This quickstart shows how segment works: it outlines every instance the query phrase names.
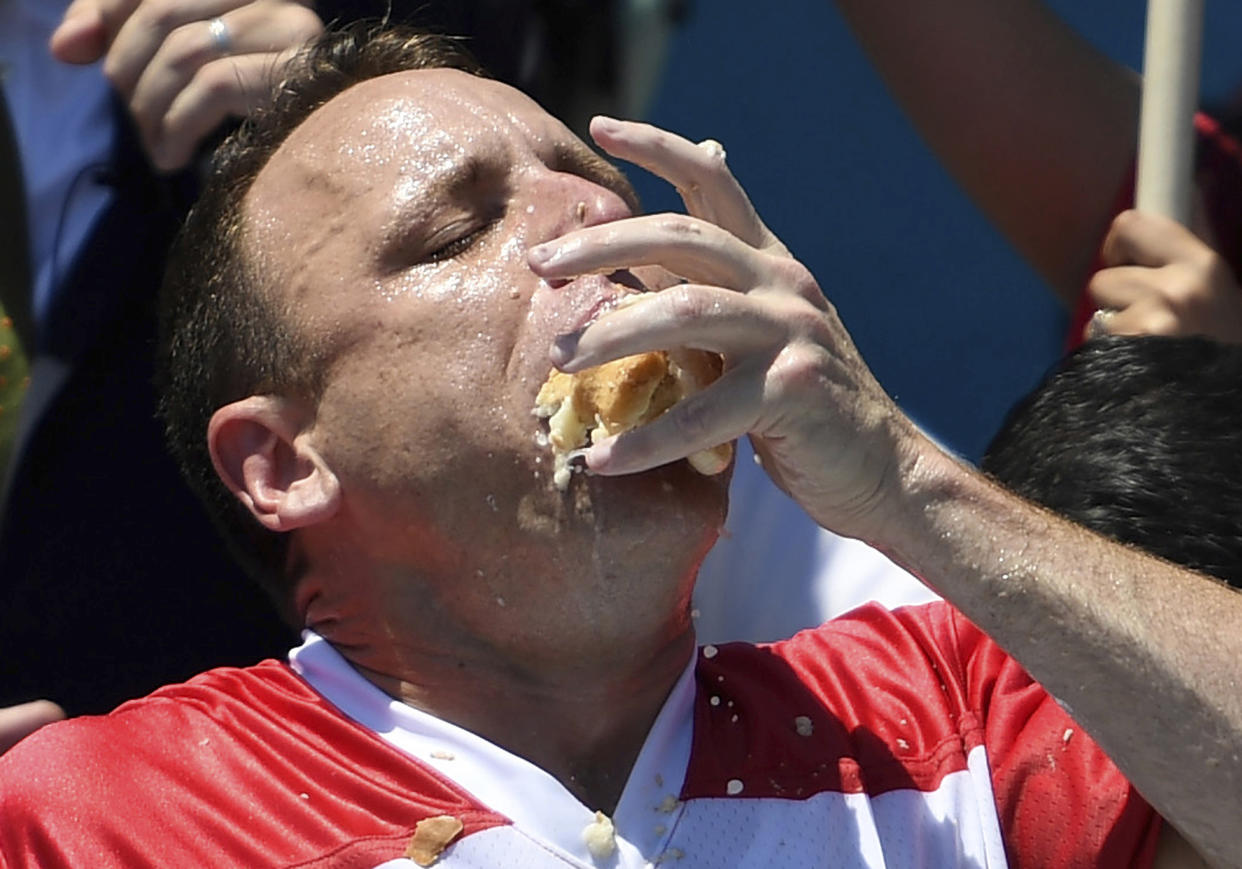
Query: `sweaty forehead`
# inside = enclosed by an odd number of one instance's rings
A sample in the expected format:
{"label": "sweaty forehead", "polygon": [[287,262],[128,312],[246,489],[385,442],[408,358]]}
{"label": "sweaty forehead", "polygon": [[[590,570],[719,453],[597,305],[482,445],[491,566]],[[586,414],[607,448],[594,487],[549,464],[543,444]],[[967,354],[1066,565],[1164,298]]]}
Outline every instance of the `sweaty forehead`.
{"label": "sweaty forehead", "polygon": [[291,157],[305,169],[316,168],[326,171],[373,168],[398,159],[415,169],[417,159],[447,158],[461,153],[543,147],[553,140],[572,137],[559,122],[519,91],[501,83],[448,69],[406,71],[368,80],[351,87],[321,107],[293,131],[268,164],[278,167]]}

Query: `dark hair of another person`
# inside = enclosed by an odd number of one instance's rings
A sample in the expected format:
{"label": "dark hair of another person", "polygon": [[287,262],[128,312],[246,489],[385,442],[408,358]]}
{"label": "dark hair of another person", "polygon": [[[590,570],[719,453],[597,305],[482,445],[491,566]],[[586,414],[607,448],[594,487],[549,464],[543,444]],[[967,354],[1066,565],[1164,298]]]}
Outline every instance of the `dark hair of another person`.
{"label": "dark hair of another person", "polygon": [[288,536],[264,529],[226,488],[215,472],[207,446],[207,425],[216,409],[247,396],[273,394],[316,401],[322,389],[321,353],[299,330],[290,315],[272,303],[273,296],[247,249],[243,202],[255,178],[292,131],[321,106],[359,82],[406,70],[447,67],[483,76],[482,68],[451,38],[412,30],[360,24],[327,32],[304,51],[286,71],[271,107],[253,115],[215,152],[200,198],[172,247],[162,291],[157,372],[161,415],[173,456],[237,558],[288,615],[289,591],[299,569],[290,563]]}
{"label": "dark hair of another person", "polygon": [[1224,344],[1198,337],[1108,337],[1092,340],[1068,357],[1039,387],[1012,409],[981,463],[985,471],[1008,488],[1058,514],[1109,537],[1242,587],[1242,346]]}

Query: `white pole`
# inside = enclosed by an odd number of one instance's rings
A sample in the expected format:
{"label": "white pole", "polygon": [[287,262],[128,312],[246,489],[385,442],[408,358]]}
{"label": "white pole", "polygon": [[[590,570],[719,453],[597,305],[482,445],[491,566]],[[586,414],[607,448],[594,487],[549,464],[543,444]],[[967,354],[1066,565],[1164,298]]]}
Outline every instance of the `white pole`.
{"label": "white pole", "polygon": [[1139,137],[1136,196],[1136,208],[1170,217],[1189,227],[1191,218],[1195,141],[1193,119],[1198,100],[1203,10],[1203,0],[1148,0],[1144,63],[1144,76]]}

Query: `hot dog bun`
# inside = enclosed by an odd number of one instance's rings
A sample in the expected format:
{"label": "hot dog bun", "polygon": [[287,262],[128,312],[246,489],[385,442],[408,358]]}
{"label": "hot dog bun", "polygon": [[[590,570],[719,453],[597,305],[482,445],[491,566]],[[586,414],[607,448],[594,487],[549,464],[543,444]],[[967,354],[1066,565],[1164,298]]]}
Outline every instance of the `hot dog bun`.
{"label": "hot dog bun", "polygon": [[[596,437],[595,432],[602,431],[606,435],[620,434],[655,419],[684,397],[699,391],[721,375],[721,360],[717,355],[702,351],[685,349],[676,351],[657,351],[626,357],[573,374],[553,370],[537,394],[535,415],[549,420],[549,439],[554,458],[554,484],[563,491],[571,477],[570,460]],[[706,475],[718,474],[727,467],[733,455],[732,443],[724,444],[689,455],[688,460],[695,469]]]}

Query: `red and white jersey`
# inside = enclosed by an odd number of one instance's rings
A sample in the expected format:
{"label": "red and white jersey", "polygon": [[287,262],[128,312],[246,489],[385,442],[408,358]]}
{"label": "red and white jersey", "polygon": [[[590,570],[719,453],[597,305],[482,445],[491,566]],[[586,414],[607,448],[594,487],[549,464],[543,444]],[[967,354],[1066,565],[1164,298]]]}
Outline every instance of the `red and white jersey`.
{"label": "red and white jersey", "polygon": [[844,867],[1149,866],[1160,822],[1097,747],[1009,657],[947,605],[939,603],[891,611],[873,605],[780,644],[704,646],[674,688],[649,734],[612,818],[601,820],[544,771],[465,730],[397,702],[363,679],[323,640],[310,634],[287,665],[269,661],[247,669],[219,669],[124,705],[108,716],[75,720],[44,728],[0,759],[0,866],[415,866],[406,852],[421,820],[450,816],[462,825],[434,861],[442,867]]}

